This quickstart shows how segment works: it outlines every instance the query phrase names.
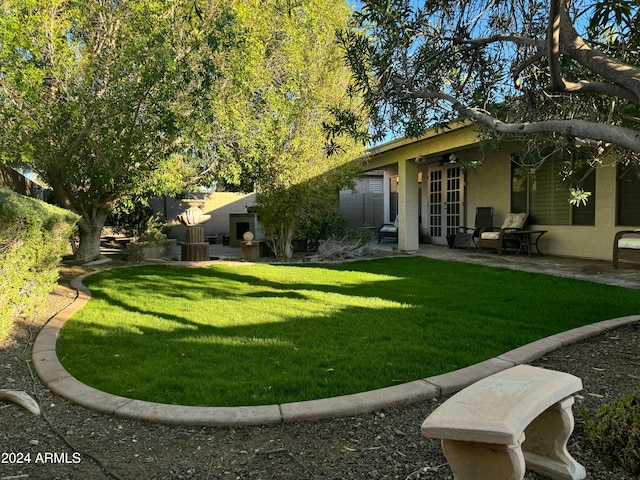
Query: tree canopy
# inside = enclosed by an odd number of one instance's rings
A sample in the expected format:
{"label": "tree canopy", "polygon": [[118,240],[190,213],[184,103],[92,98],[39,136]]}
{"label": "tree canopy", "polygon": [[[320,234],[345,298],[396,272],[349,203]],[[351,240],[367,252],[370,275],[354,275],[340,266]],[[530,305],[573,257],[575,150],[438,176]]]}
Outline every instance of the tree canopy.
{"label": "tree canopy", "polygon": [[255,189],[264,212],[265,225],[278,255],[289,251],[293,232],[334,200],[330,195],[351,180],[354,171],[335,170],[362,152],[354,141],[335,132],[328,143],[323,127],[330,122],[336,106],[351,101],[345,93],[349,76],[337,46],[335,31],[346,28],[350,12],[345,0],[292,2],[248,0],[117,1],[41,0],[6,0],[0,10],[0,154],[3,161],[27,164],[51,185],[60,204],[79,214],[80,246],[76,258],[87,261],[99,255],[99,237],[107,215],[117,206],[131,204],[150,195],[174,194],[202,179],[202,184],[210,180],[245,191]]}
{"label": "tree canopy", "polygon": [[616,148],[619,161],[636,161],[640,152],[640,68],[638,16],[640,9],[635,0],[553,0],[546,2],[523,0],[364,0],[355,18],[360,32],[346,31],[340,37],[354,77],[353,88],[363,94],[373,119],[373,138],[378,141],[390,133],[416,137],[428,128],[443,126],[453,118],[468,117],[497,135],[507,135],[524,139],[529,145],[529,152],[540,151],[543,144],[551,149],[589,147],[593,161],[599,161],[610,148]]}
{"label": "tree canopy", "polygon": [[233,19],[228,25],[237,44],[219,65],[222,80],[212,88],[211,97],[214,112],[207,125],[208,141],[218,180],[227,187],[247,191],[256,190],[262,225],[277,256],[289,256],[295,231],[323,220],[319,217],[335,205],[338,191],[353,180],[356,171],[347,165],[363,152],[363,145],[346,136],[335,135],[328,143],[324,127],[333,121],[336,107],[358,101],[347,94],[349,73],[338,47],[336,30],[347,28],[351,11],[343,0],[304,0],[296,2],[246,0],[234,2],[232,11]]}
{"label": "tree canopy", "polygon": [[79,214],[80,246],[76,256],[80,261],[98,257],[100,235],[106,216],[115,207],[149,195],[179,191],[194,172],[184,136],[193,122],[191,101],[203,86],[202,76],[190,61],[188,37],[180,34],[187,15],[179,9],[180,3],[145,0],[130,2],[98,0],[89,2],[74,0],[7,0],[2,3],[0,14],[0,152],[3,161],[26,164],[51,186],[60,205]]}

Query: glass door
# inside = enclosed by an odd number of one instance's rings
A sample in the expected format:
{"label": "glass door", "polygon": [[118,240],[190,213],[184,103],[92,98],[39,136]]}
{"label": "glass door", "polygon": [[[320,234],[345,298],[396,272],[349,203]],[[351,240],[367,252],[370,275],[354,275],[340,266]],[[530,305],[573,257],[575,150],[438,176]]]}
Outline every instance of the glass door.
{"label": "glass door", "polygon": [[446,235],[455,235],[460,225],[462,190],[463,185],[460,166],[450,164],[445,166],[429,169],[429,196],[428,200],[429,224],[429,233],[432,243],[446,244]]}

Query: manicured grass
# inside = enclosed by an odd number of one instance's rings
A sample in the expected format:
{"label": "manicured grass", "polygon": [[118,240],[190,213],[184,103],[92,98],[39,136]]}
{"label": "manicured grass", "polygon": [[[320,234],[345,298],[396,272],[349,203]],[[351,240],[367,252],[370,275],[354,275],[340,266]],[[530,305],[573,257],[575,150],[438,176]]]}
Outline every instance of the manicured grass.
{"label": "manicured grass", "polygon": [[57,354],[68,371],[82,381],[101,390],[132,398],[188,405],[227,406],[281,403],[354,393],[419,379],[457,369],[495,356],[540,338],[579,326],[640,311],[640,293],[628,289],[556,277],[460,263],[445,262],[419,257],[402,257],[335,265],[218,265],[208,268],[182,268],[162,265],[116,268],[88,277],[84,282],[92,291],[92,300],[66,323],[61,332]]}

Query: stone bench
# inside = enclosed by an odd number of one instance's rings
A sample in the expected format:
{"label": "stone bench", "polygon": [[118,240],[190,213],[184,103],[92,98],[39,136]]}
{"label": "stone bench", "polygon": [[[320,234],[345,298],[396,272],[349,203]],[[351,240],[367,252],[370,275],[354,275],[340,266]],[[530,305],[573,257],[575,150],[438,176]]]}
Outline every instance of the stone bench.
{"label": "stone bench", "polygon": [[442,447],[456,480],[500,479],[505,480],[522,480],[525,473],[525,465],[534,471],[553,479],[580,480],[586,477],[585,468],[571,457],[566,448],[567,442],[573,430],[574,420],[572,412],[573,394],[582,389],[581,379],[569,374],[525,365],[519,365],[483,379],[458,392],[434,411],[422,424],[423,437],[442,439]]}
{"label": "stone bench", "polygon": [[640,262],[640,230],[626,230],[617,232],[614,238],[613,251],[613,266],[617,269],[619,264],[619,260],[625,260],[635,262]]}

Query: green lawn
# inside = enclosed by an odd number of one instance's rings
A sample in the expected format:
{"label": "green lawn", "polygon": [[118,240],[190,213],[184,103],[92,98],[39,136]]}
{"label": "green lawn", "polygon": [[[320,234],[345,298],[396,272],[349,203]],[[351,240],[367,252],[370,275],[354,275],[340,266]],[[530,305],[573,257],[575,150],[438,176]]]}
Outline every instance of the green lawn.
{"label": "green lawn", "polygon": [[126,397],[187,405],[228,406],[281,403],[354,393],[428,377],[476,363],[548,335],[579,326],[640,311],[640,293],[623,288],[537,274],[415,257],[399,257],[336,265],[217,265],[207,268],[183,268],[160,265],[116,268],[88,277],[84,282],[92,291],[92,300],[63,326],[57,354],[70,373],[90,386]]}

